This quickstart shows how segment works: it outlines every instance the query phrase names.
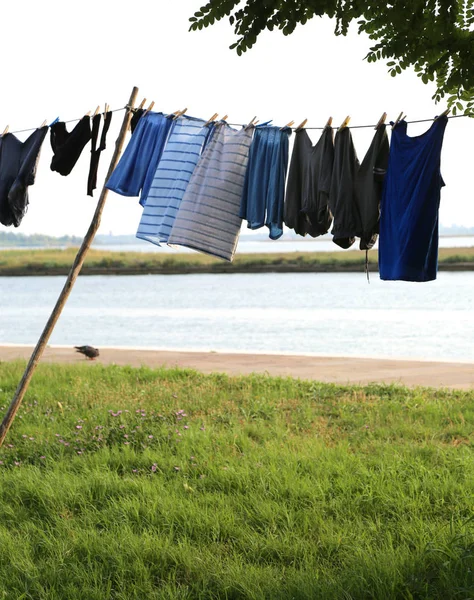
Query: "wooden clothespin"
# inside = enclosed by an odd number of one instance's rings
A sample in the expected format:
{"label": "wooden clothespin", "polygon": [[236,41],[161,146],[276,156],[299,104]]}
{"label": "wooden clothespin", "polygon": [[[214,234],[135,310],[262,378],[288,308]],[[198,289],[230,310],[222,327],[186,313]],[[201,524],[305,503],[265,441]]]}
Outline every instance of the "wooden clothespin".
{"label": "wooden clothespin", "polygon": [[380,118],[377,124],[374,129],[376,130],[382,125],[385,123],[387,117],[387,113],[385,111]]}
{"label": "wooden clothespin", "polygon": [[174,115],[173,120],[175,120],[179,118],[179,117],[183,115],[187,112],[187,108],[184,109],[180,111],[177,111]]}
{"label": "wooden clothespin", "polygon": [[338,131],[340,131],[348,126],[348,124],[350,121],[351,117],[349,116],[347,116],[344,120],[340,127],[339,127]]}
{"label": "wooden clothespin", "polygon": [[308,120],[309,119],[304,119],[302,123],[301,122],[299,126],[295,128],[295,131],[298,131],[302,129],[306,124]]}
{"label": "wooden clothespin", "polygon": [[40,127],[40,128],[44,127],[47,123],[47,120],[44,120]]}
{"label": "wooden clothespin", "polygon": [[84,116],[90,116],[91,115],[91,111],[88,111],[87,114],[86,112]]}
{"label": "wooden clothespin", "polygon": [[147,99],[145,98],[143,98],[142,102],[139,104],[138,109],[143,109],[143,108],[145,104]]}
{"label": "wooden clothespin", "polygon": [[93,115],[94,118],[97,114],[98,114],[100,109],[100,105],[98,106],[97,107]]}
{"label": "wooden clothespin", "polygon": [[210,119],[206,122],[204,126],[206,126],[215,121],[215,120],[218,116],[218,113],[214,113]]}
{"label": "wooden clothespin", "polygon": [[434,120],[436,120],[440,118],[440,117],[447,116],[449,114],[450,110],[449,108],[447,109],[443,112],[443,113],[436,117],[435,118]]}
{"label": "wooden clothespin", "polygon": [[225,116],[220,119],[222,121],[226,121],[228,117],[228,115],[223,115]]}
{"label": "wooden clothespin", "polygon": [[104,112],[104,116],[109,112],[110,108],[111,107],[107,104],[109,103],[105,103]]}
{"label": "wooden clothespin", "polygon": [[252,120],[245,126],[245,130],[249,129],[252,125],[253,126],[257,118],[257,116],[254,116]]}
{"label": "wooden clothespin", "polygon": [[403,115],[403,111],[402,111],[397,118],[392,127],[392,131],[396,127],[402,118],[406,118]]}
{"label": "wooden clothespin", "polygon": [[7,134],[9,130],[9,125],[7,125],[2,134],[2,136]]}
{"label": "wooden clothespin", "polygon": [[[152,101],[146,110],[148,112],[152,110],[155,104],[155,103],[156,102]],[[185,110],[187,110],[186,108]]]}
{"label": "wooden clothespin", "polygon": [[284,130],[286,128],[290,127],[294,124],[294,120],[291,121],[287,124],[284,126],[280,128],[280,131]]}
{"label": "wooden clothespin", "polygon": [[330,127],[332,126],[333,118],[331,117],[330,116],[325,126],[326,127]]}

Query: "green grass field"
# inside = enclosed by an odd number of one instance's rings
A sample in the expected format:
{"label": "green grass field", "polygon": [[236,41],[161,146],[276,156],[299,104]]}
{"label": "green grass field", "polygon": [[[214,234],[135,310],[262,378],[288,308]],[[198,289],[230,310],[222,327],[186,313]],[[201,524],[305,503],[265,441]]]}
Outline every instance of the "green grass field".
{"label": "green grass field", "polygon": [[[231,378],[223,375],[205,376],[192,371],[135,369],[93,365],[58,366],[42,364],[0,454],[0,598],[43,600],[174,599],[365,600],[474,599],[474,393],[420,389],[412,391],[398,386],[345,387],[261,376]],[[4,413],[24,368],[22,363],[0,363],[0,413]]]}
{"label": "green grass field", "polygon": [[[113,252],[98,250],[90,250],[81,273],[86,274],[197,273],[249,272],[279,271],[284,272],[356,271],[364,272],[365,252],[354,250],[343,252],[313,252],[258,254],[237,254],[232,264],[203,254],[191,254],[181,253],[169,254],[130,252]],[[33,275],[64,274],[68,272],[77,251],[76,247],[63,250],[0,250],[0,275]],[[474,269],[474,248],[447,248],[439,250],[439,263],[441,269]],[[377,271],[377,252],[372,250],[369,254],[369,270]]]}

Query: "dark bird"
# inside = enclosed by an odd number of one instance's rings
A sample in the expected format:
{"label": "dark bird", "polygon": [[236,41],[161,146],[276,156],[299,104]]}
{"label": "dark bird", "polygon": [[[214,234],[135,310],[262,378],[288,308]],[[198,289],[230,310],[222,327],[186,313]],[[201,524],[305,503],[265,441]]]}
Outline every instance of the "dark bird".
{"label": "dark bird", "polygon": [[75,346],[76,351],[85,355],[87,359],[93,360],[97,357],[99,356],[99,350],[93,347],[88,345],[83,345],[85,346]]}

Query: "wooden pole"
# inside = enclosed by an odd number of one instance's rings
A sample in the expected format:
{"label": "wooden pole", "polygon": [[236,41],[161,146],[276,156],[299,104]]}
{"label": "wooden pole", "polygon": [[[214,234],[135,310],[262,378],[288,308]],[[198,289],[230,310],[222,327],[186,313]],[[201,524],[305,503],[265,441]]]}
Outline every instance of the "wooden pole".
{"label": "wooden pole", "polygon": [[138,88],[134,87],[129,100],[120,132],[115,144],[115,149],[104,184],[92,221],[79,249],[59,297],[33,352],[7,412],[0,427],[0,447],[2,446],[6,436],[24,397],[34,372],[64,307],[82,267],[85,258],[100,224],[101,218],[108,192],[105,184],[115,168],[121,154],[134,105],[138,94]]}

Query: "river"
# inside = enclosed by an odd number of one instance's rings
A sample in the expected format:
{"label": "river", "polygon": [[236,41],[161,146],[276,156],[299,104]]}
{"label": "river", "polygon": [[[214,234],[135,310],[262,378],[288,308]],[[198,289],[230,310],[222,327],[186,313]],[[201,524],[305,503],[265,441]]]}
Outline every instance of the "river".
{"label": "river", "polygon": [[[420,284],[381,281],[374,272],[369,285],[363,273],[333,274],[326,273],[158,275],[136,276],[91,276],[79,278],[51,339],[51,345],[85,345],[221,351],[265,352],[347,356],[388,357],[474,361],[474,272],[441,272],[435,282]],[[31,344],[36,343],[64,282],[64,277],[0,277],[0,343]]]}

